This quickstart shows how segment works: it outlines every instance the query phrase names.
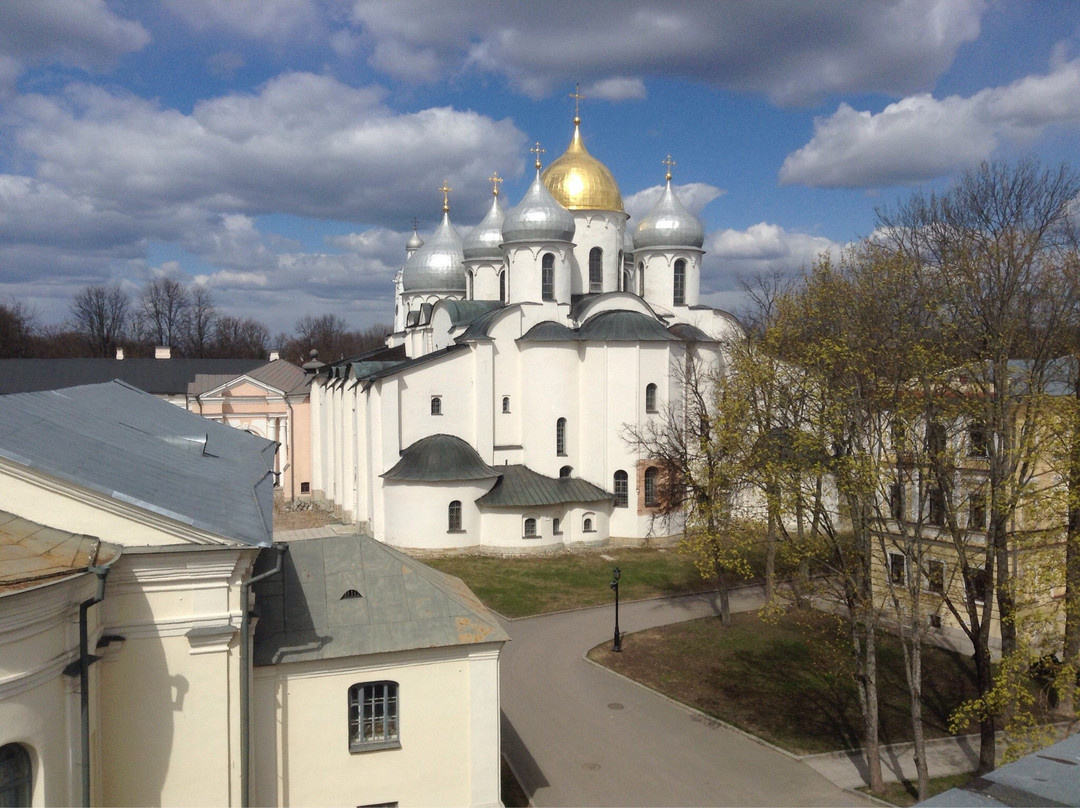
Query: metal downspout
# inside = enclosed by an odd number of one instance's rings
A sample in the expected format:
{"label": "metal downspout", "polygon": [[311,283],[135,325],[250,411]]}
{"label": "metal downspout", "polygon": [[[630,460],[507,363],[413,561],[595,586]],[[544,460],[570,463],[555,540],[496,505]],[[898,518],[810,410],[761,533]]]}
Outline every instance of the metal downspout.
{"label": "metal downspout", "polygon": [[251,578],[241,585],[241,623],[240,636],[241,668],[240,691],[241,727],[241,807],[246,808],[250,805],[250,685],[252,673],[251,652],[249,595],[252,585],[279,573],[282,569],[284,556],[288,549],[288,544],[276,544],[272,546],[278,550],[277,562],[274,568]]}
{"label": "metal downspout", "polygon": [[80,635],[79,658],[80,698],[82,804],[85,808],[89,808],[91,783],[90,770],[90,755],[89,680],[89,668],[92,661],[89,653],[87,615],[90,607],[104,600],[106,580],[112,560],[108,564],[100,566],[91,565],[86,568],[97,576],[97,589],[95,596],[81,602],[79,608],[79,627]]}

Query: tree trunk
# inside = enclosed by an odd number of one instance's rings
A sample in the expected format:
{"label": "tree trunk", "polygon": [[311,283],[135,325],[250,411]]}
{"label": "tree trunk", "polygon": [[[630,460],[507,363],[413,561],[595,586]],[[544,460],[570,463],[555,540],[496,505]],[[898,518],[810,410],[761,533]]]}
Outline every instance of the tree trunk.
{"label": "tree trunk", "polygon": [[917,776],[917,787],[918,801],[921,802],[928,797],[929,778],[926,758],[925,743],[921,705],[921,638],[917,635],[912,638],[911,647],[910,676],[909,684],[911,704],[911,713],[914,749],[914,754]]}
{"label": "tree trunk", "polygon": [[729,588],[722,566],[718,563],[714,563],[714,568],[718,584],[718,591],[720,603],[720,611],[721,622],[724,627],[730,627],[731,623]]}
{"label": "tree trunk", "polygon": [[773,604],[776,595],[775,572],[777,549],[777,518],[774,512],[775,508],[770,500],[768,511],[766,546],[765,573],[765,604]]}
{"label": "tree trunk", "polygon": [[[995,717],[989,713],[981,717],[979,727],[980,745],[979,760],[975,774],[984,774],[994,770],[996,763],[996,736]],[[989,692],[993,684],[988,638],[988,626],[980,626],[974,657],[977,689],[981,696]]]}

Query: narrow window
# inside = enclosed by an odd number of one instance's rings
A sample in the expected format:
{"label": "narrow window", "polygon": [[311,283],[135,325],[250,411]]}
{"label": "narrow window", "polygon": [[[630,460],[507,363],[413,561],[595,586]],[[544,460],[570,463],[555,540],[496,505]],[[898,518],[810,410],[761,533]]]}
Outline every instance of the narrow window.
{"label": "narrow window", "polygon": [[352,685],[349,690],[349,739],[351,751],[365,751],[374,749],[399,747],[399,717],[398,686],[396,682],[384,681]]}
{"label": "narrow window", "polygon": [[975,603],[984,604],[990,595],[990,579],[985,568],[969,568],[968,574],[965,577],[965,583],[967,595],[973,599]]}
{"label": "narrow window", "polygon": [[602,290],[603,272],[602,265],[602,248],[595,247],[590,250],[589,257],[589,289],[590,293],[600,293]]}
{"label": "narrow window", "polygon": [[558,456],[566,456],[566,418],[558,418],[556,428],[556,452]]}
{"label": "narrow window", "polygon": [[613,484],[615,499],[614,503],[616,507],[628,507],[628,473],[622,469],[614,473]]}
{"label": "narrow window", "polygon": [[943,561],[935,560],[928,560],[926,568],[926,590],[935,594],[944,594],[945,569],[945,565]]}
{"label": "narrow window", "polygon": [[500,301],[504,303],[507,302],[506,283],[506,275],[505,271],[499,274],[499,295]]}
{"label": "narrow window", "polygon": [[451,501],[448,507],[448,531],[454,532],[462,530],[462,506],[460,501]]}
{"label": "narrow window", "polygon": [[502,399],[502,414],[508,414],[511,412],[510,405],[510,397],[505,395]]}
{"label": "narrow window", "polygon": [[529,517],[524,520],[524,538],[537,538],[537,523],[535,518]]}
{"label": "narrow window", "polygon": [[928,519],[928,523],[935,526],[943,526],[945,523],[946,502],[944,493],[941,488],[933,487],[928,490],[928,502],[929,506]]}
{"label": "narrow window", "polygon": [[656,507],[658,504],[658,476],[659,472],[656,467],[650,467],[645,470],[644,479],[644,504],[648,507]]}
{"label": "narrow window", "polygon": [[554,300],[554,264],[555,256],[550,253],[544,253],[542,260],[542,300],[547,301]]}
{"label": "narrow window", "polygon": [[552,527],[553,535],[561,535],[561,520],[558,518],[553,518]]}
{"label": "narrow window", "polygon": [[594,532],[593,524],[593,520],[589,517],[585,517],[583,520],[583,532],[587,533]]}
{"label": "narrow window", "polygon": [[947,440],[945,427],[941,424],[937,423],[930,423],[927,428],[926,447],[927,451],[933,456],[939,456],[945,453]]}
{"label": "narrow window", "polygon": [[10,743],[0,747],[0,806],[28,806],[32,804],[32,765],[29,753],[20,743]]}
{"label": "narrow window", "polygon": [[645,408],[646,412],[651,413],[657,412],[657,401],[656,403],[657,386],[654,382],[647,385],[645,392]]}
{"label": "narrow window", "polygon": [[685,287],[686,263],[684,259],[677,259],[674,266],[673,291],[673,305],[680,306],[685,305]]}
{"label": "narrow window", "polygon": [[969,508],[968,521],[968,529],[981,530],[985,529],[987,512],[986,511],[986,498],[984,493],[980,492],[973,492],[969,494],[968,503]]}
{"label": "narrow window", "polygon": [[466,293],[466,300],[472,300],[474,295],[473,289],[474,287],[474,276],[472,272],[466,272],[466,279],[467,284]]}
{"label": "narrow window", "polygon": [[903,521],[904,504],[903,499],[903,486],[899,483],[892,483],[890,486],[889,495],[890,515],[892,519],[898,522]]}
{"label": "narrow window", "polygon": [[969,445],[969,455],[975,457],[988,457],[988,443],[985,425],[980,422],[974,422],[969,427],[968,433]]}
{"label": "narrow window", "polygon": [[442,415],[441,396],[431,396],[430,409],[431,415],[436,416]]}
{"label": "narrow window", "polygon": [[645,287],[645,270],[643,262],[638,262],[638,276],[639,296],[644,297]]}
{"label": "narrow window", "polygon": [[888,557],[889,577],[892,584],[897,585],[906,585],[907,581],[906,568],[906,557],[902,554],[889,552]]}

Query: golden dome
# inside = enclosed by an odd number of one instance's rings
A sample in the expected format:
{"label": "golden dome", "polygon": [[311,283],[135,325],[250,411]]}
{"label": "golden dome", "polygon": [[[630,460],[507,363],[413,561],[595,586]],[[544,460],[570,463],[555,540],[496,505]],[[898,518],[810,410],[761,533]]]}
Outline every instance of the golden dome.
{"label": "golden dome", "polygon": [[616,181],[608,168],[589,154],[584,145],[579,130],[580,119],[575,118],[573,139],[566,152],[544,170],[542,176],[543,183],[559,203],[570,210],[589,209],[624,211],[621,195]]}

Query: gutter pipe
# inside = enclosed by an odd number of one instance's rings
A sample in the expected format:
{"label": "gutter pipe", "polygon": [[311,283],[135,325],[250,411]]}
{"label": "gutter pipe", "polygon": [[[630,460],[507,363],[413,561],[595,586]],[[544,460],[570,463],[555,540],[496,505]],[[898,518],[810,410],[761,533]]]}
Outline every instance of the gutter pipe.
{"label": "gutter pipe", "polygon": [[104,600],[106,579],[113,559],[103,566],[91,565],[86,568],[97,576],[97,589],[94,596],[81,602],[79,608],[79,630],[80,634],[79,657],[80,707],[82,804],[85,808],[89,808],[91,783],[90,768],[90,754],[89,679],[89,666],[100,658],[91,656],[88,647],[88,609]]}
{"label": "gutter pipe", "polygon": [[288,549],[288,544],[281,543],[272,546],[278,550],[278,557],[274,568],[249,579],[241,585],[241,621],[240,636],[241,676],[240,680],[241,740],[241,808],[248,808],[250,801],[250,692],[252,672],[250,626],[251,611],[249,605],[249,598],[252,585],[277,574],[282,570],[284,556]]}

